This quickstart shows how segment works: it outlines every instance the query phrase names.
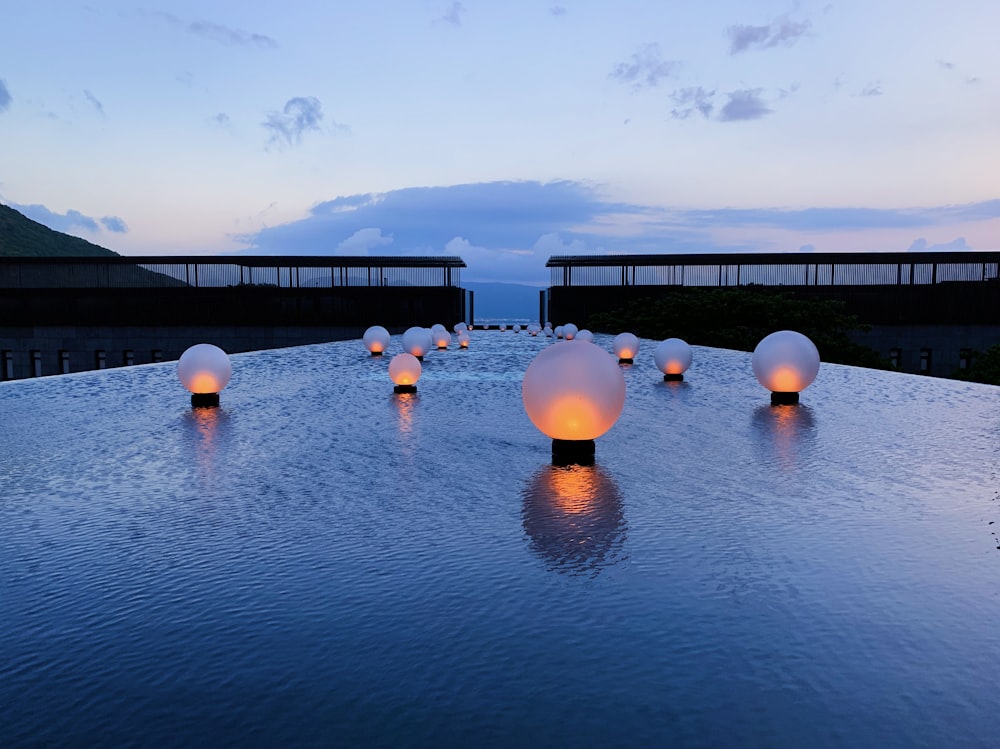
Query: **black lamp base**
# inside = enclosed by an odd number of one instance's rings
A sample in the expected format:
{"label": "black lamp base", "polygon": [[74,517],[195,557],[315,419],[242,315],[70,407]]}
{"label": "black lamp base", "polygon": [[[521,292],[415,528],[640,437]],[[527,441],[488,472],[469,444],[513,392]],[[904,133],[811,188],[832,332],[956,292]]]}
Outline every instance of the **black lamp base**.
{"label": "black lamp base", "polygon": [[383,352],[379,351],[377,352],[371,352],[371,356],[374,357],[379,357],[383,356]]}
{"label": "black lamp base", "polygon": [[394,385],[394,393],[398,394],[407,393],[416,393],[417,389],[416,385]]}
{"label": "black lamp base", "polygon": [[552,439],[552,465],[561,467],[575,465],[589,466],[594,464],[595,460],[596,445],[594,440],[568,440]]}
{"label": "black lamp base", "polygon": [[632,364],[634,363],[634,359],[632,358],[619,358],[618,363],[621,364]]}
{"label": "black lamp base", "polygon": [[220,397],[218,393],[193,393],[191,396],[191,402],[192,408],[209,408],[218,407],[220,404]]}
{"label": "black lamp base", "polygon": [[771,392],[771,405],[795,405],[799,403],[799,392]]}
{"label": "black lamp base", "polygon": [[415,357],[418,361],[423,362],[424,360],[424,359],[423,355],[419,355]]}
{"label": "black lamp base", "polygon": [[668,373],[664,374],[663,381],[668,382],[680,382],[684,380],[684,374],[676,374]]}

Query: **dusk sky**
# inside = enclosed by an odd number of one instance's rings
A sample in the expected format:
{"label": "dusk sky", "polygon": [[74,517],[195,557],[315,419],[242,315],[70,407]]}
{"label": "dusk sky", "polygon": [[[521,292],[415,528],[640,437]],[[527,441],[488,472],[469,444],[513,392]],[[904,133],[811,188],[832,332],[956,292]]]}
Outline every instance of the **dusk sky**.
{"label": "dusk sky", "polygon": [[460,254],[471,266],[462,279],[546,283],[545,261],[552,254],[624,252],[999,250],[1000,240],[1000,4],[996,0],[805,2],[379,0],[351,3],[310,0],[277,4],[165,0],[162,4],[6,0],[0,30],[0,201],[43,223],[126,254]]}

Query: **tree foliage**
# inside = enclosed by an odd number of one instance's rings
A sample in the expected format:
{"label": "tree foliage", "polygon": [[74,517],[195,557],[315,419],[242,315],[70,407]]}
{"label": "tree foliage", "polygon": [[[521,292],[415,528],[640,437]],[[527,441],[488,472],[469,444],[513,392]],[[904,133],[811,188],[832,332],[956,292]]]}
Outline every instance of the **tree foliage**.
{"label": "tree foliage", "polygon": [[873,350],[850,339],[850,333],[867,329],[854,315],[847,313],[844,301],[825,299],[799,299],[779,290],[760,288],[686,288],[670,291],[659,297],[634,300],[623,309],[591,316],[589,323],[592,329],[611,334],[627,330],[643,337],[655,339],[678,337],[692,344],[751,351],[763,337],[778,330],[789,329],[803,333],[815,343],[823,361],[878,368],[889,368],[890,364]]}
{"label": "tree foliage", "polygon": [[1000,343],[992,346],[983,352],[974,352],[971,359],[971,366],[964,370],[959,370],[952,374],[953,378],[958,379],[995,385],[1000,385]]}

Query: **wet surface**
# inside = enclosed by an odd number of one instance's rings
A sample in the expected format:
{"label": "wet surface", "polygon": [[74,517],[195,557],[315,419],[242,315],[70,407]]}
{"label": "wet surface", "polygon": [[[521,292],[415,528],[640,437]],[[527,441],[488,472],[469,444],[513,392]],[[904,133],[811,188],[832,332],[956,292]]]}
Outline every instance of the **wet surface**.
{"label": "wet surface", "polygon": [[548,440],[534,429],[521,407],[521,375],[546,339],[473,330],[470,349],[428,353],[416,395],[394,395],[386,371],[390,357],[370,358],[358,341],[233,356],[234,376],[219,409],[193,411],[171,363],[0,384],[0,745],[114,745],[623,746],[993,746],[1000,665],[1000,498],[1000,388],[827,365],[796,407],[774,407],[751,374],[749,353],[698,348],[684,383],[663,383],[646,339],[634,364],[624,369],[629,397],[617,426],[598,440],[595,467],[554,468]]}

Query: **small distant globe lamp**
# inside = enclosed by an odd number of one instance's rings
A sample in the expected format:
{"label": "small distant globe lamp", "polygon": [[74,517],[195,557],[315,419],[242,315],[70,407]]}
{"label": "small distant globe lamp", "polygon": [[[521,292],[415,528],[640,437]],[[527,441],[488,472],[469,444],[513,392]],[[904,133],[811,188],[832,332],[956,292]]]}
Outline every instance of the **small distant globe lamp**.
{"label": "small distant globe lamp", "polygon": [[799,393],[814,381],[818,373],[820,365],[820,354],[813,342],[806,336],[795,331],[785,330],[772,333],[761,340],[753,352],[751,364],[754,374],[761,385],[771,391],[771,405],[790,405],[799,403]]}
{"label": "small distant globe lamp", "polygon": [[677,338],[668,338],[659,344],[654,353],[654,360],[658,368],[664,375],[664,381],[683,381],[685,373],[691,365],[692,359],[692,349],[684,340]]}
{"label": "small distant globe lamp", "polygon": [[499,325],[499,329],[501,332],[505,332],[507,328],[506,324],[501,324]]}
{"label": "small distant globe lamp", "polygon": [[617,335],[613,340],[612,346],[614,354],[618,357],[619,364],[632,364],[639,349],[639,338],[630,332],[624,332]]}
{"label": "small distant globe lamp", "polygon": [[594,343],[594,334],[588,329],[582,329],[577,332],[575,336],[575,340],[585,341],[590,343]]}
{"label": "small distant globe lamp", "polygon": [[220,406],[219,392],[229,383],[232,373],[232,366],[228,355],[220,348],[212,344],[200,343],[190,347],[183,352],[178,362],[177,369],[178,377],[183,385],[191,394],[191,405],[195,408]]}
{"label": "small distant globe lamp", "polygon": [[416,383],[422,373],[422,366],[417,357],[409,353],[404,352],[396,355],[390,361],[388,369],[390,379],[394,384],[394,393],[416,393]]}
{"label": "small distant globe lamp", "polygon": [[579,330],[575,324],[570,323],[563,325],[563,338],[568,341],[573,340],[576,336]]}
{"label": "small distant globe lamp", "polygon": [[553,335],[558,339],[562,339],[564,334],[564,326],[560,325],[561,326],[556,326],[553,330]]}
{"label": "small distant globe lamp", "polygon": [[521,330],[521,326],[518,324],[514,324],[512,328],[512,329],[514,333],[519,333]]}
{"label": "small distant globe lamp", "polygon": [[414,326],[406,330],[403,335],[402,342],[404,351],[414,356],[419,360],[430,350],[433,344],[432,336],[429,330],[418,326]]}
{"label": "small distant globe lamp", "polygon": [[463,330],[458,336],[458,342],[461,349],[468,349],[470,340],[470,336],[467,332]]}
{"label": "small distant globe lamp", "polygon": [[620,368],[609,354],[596,346],[582,342],[570,342],[563,345],[544,348],[529,364],[522,381],[522,399],[527,416],[541,432],[552,439],[552,458],[555,465],[590,465],[594,463],[595,441],[615,424],[623,409],[626,393],[625,380]]}
{"label": "small distant globe lamp", "polygon": [[431,326],[430,331],[433,334],[440,331],[445,331],[446,329],[444,325],[439,323],[435,323],[435,324]]}
{"label": "small distant globe lamp", "polygon": [[542,331],[545,337],[552,337],[553,335],[553,329],[550,327],[546,326]]}
{"label": "small distant globe lamp", "polygon": [[458,334],[467,329],[466,323],[462,322],[458,322],[453,327],[453,331]]}
{"label": "small distant globe lamp", "polygon": [[363,344],[372,356],[381,356],[388,347],[391,337],[387,329],[382,326],[375,325],[368,328],[363,335]]}
{"label": "small distant globe lamp", "polygon": [[434,344],[438,350],[443,350],[448,348],[448,346],[451,342],[451,334],[442,329],[441,330],[435,331],[432,337]]}

